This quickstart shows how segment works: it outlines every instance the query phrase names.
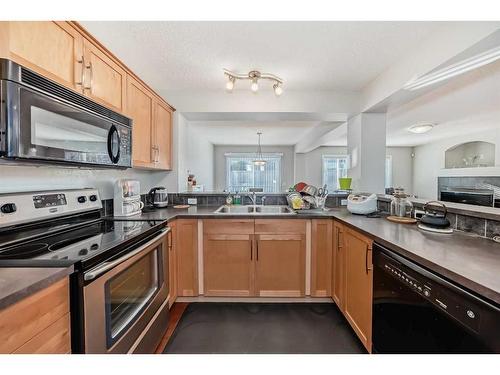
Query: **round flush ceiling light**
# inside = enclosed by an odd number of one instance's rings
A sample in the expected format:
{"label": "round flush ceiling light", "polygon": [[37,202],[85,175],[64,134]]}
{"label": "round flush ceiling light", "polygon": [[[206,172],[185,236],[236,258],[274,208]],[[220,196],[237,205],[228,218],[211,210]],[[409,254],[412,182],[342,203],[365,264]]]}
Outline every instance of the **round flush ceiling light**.
{"label": "round flush ceiling light", "polygon": [[416,134],[421,134],[426,133],[433,129],[433,127],[437,124],[431,123],[419,123],[413,125],[408,128],[408,131],[413,133]]}

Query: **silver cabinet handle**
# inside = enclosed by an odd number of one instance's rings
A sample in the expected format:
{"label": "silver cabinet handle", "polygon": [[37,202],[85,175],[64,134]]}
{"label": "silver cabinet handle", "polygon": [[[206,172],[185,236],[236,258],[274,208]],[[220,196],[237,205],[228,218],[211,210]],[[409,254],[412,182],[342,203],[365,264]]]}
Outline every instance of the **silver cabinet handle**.
{"label": "silver cabinet handle", "polygon": [[84,86],[84,89],[92,90],[93,84],[93,66],[91,62],[90,61],[87,67],[86,65],[86,69],[89,69],[90,75],[90,85],[88,86]]}
{"label": "silver cabinet handle", "polygon": [[84,88],[85,74],[86,65],[85,64],[85,58],[83,54],[80,60],[77,60],[77,63],[82,65],[81,69],[81,73],[80,82],[75,82],[76,86],[77,85],[83,86],[81,87]]}
{"label": "silver cabinet handle", "polygon": [[168,227],[161,230],[161,233],[143,245],[138,248],[115,260],[110,262],[106,262],[84,274],[84,280],[87,281],[92,280],[109,270],[138,254],[155,242],[159,240],[169,232],[172,230]]}

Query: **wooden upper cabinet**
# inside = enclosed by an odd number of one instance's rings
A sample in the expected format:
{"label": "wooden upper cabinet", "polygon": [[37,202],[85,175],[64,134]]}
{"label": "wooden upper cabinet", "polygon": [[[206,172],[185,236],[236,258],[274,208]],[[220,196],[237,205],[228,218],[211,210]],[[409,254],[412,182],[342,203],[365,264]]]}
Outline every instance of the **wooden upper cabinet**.
{"label": "wooden upper cabinet", "polygon": [[153,98],[148,90],[136,80],[129,76],[127,80],[127,115],[133,119],[133,126],[132,141],[133,139],[132,151],[133,163],[134,167],[151,167],[154,165],[152,143],[153,121]]}
{"label": "wooden upper cabinet", "polygon": [[105,106],[109,107],[119,112],[124,112],[125,108],[126,83],[127,75],[126,71],[115,62],[105,53],[98,47],[84,38],[85,76],[85,80],[84,91],[86,95]]}
{"label": "wooden upper cabinet", "polygon": [[36,72],[69,88],[82,92],[82,77],[84,72],[83,61],[83,39],[80,33],[67,22],[37,21],[12,21],[0,23],[0,44],[0,49],[2,57],[8,58]]}
{"label": "wooden upper cabinet", "polygon": [[[204,240],[203,244],[204,260],[204,296],[228,296],[245,297],[254,295],[253,281],[254,255],[254,244],[253,237],[254,225],[253,220],[230,220],[217,219],[215,220],[204,220]],[[238,234],[234,233],[234,227],[239,228]]]}
{"label": "wooden upper cabinet", "polygon": [[332,249],[333,245],[332,228],[333,223],[331,219],[323,219],[321,220],[312,220],[311,255],[311,296],[316,297],[326,297],[331,296],[332,274]]}
{"label": "wooden upper cabinet", "polygon": [[353,230],[345,227],[344,232],[345,258],[345,280],[346,284],[345,291],[344,313],[347,319],[367,350],[371,353],[372,319],[373,272],[372,257],[372,241],[368,238]]}
{"label": "wooden upper cabinet", "polygon": [[153,145],[154,149],[153,151],[155,156],[154,159],[156,162],[155,168],[159,169],[168,170],[172,169],[172,112],[170,108],[161,102],[155,100],[154,121],[154,138]]}
{"label": "wooden upper cabinet", "polygon": [[262,297],[301,297],[305,295],[305,226],[305,220],[255,219],[256,242],[255,257],[255,283],[256,295]]}
{"label": "wooden upper cabinet", "polygon": [[198,282],[198,225],[196,219],[180,219],[176,221],[176,240],[175,238],[177,261],[177,286],[178,296],[198,296],[199,291]]}
{"label": "wooden upper cabinet", "polygon": [[332,263],[332,298],[342,312],[344,309],[344,292],[345,282],[344,278],[345,274],[345,258],[343,225],[334,220],[333,229],[333,240]]}

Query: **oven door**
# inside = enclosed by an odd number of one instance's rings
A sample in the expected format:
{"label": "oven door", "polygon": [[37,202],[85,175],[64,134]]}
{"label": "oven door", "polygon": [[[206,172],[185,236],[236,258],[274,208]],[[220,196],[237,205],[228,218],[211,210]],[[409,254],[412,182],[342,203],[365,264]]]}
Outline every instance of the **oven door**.
{"label": "oven door", "polygon": [[7,143],[4,147],[6,156],[12,158],[18,158],[48,161],[120,167],[130,167],[130,151],[131,129],[126,126],[43,93],[10,81],[2,81],[2,96],[6,98],[6,102],[4,106],[7,118],[3,120],[7,125]]}
{"label": "oven door", "polygon": [[84,325],[85,353],[125,353],[132,352],[137,345],[140,338],[145,336],[146,332],[157,312],[167,299],[168,295],[168,247],[165,234],[171,229],[166,228],[161,233],[138,248],[117,259],[106,262],[85,273],[84,280],[91,282],[84,287]]}

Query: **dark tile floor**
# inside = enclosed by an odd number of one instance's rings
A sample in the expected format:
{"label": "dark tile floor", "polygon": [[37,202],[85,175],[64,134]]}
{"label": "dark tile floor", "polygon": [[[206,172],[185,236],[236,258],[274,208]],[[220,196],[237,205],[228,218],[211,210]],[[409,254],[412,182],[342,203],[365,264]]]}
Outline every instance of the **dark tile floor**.
{"label": "dark tile floor", "polygon": [[163,353],[184,354],[216,353],[221,354],[255,353],[262,354],[268,353],[281,354],[316,353],[320,354],[349,353],[362,353],[366,352],[345,319],[334,304],[311,303],[191,303],[187,308]]}

